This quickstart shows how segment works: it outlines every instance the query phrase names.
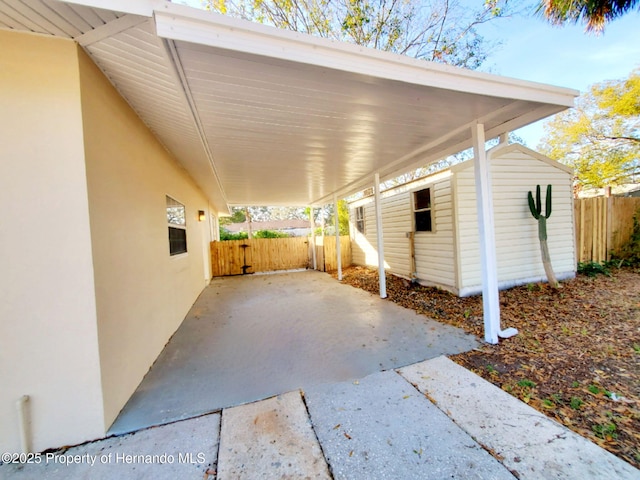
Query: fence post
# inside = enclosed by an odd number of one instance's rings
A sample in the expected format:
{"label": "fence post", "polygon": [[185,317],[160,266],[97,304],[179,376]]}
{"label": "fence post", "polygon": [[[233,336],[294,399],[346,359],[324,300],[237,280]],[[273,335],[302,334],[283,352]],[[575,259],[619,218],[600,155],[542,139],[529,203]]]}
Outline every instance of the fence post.
{"label": "fence post", "polygon": [[580,245],[579,258],[579,262],[583,262],[586,260],[584,254],[586,237],[585,224],[585,213],[586,207],[584,199],[580,199]]}
{"label": "fence post", "polygon": [[613,225],[612,219],[613,211],[612,206],[613,202],[613,198],[611,194],[611,186],[605,187],[606,207],[606,244],[605,248],[606,248],[605,256],[607,261],[611,260],[611,252],[613,245],[613,233],[612,229]]}

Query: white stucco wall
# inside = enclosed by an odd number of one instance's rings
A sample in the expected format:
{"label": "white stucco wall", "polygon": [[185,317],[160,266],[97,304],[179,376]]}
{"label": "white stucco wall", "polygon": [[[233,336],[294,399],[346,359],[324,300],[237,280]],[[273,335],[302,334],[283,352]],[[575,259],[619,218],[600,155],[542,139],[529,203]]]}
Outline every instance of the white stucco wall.
{"label": "white stucco wall", "polygon": [[33,447],[36,451],[99,437],[104,433],[89,218],[82,139],[82,124],[76,44],[71,41],[0,31],[0,146],[2,169],[0,175],[0,204],[2,208],[0,237],[0,452],[19,452],[20,443],[15,402],[23,395],[31,396]]}
{"label": "white stucco wall", "polygon": [[[207,283],[210,276],[210,262],[211,218],[208,200],[190,177],[156,139],[88,57],[80,51],[80,72],[84,134],[97,309],[105,425],[110,426]],[[165,199],[168,195],[186,206],[187,253],[170,257]],[[198,210],[205,210],[206,221],[198,221]]]}

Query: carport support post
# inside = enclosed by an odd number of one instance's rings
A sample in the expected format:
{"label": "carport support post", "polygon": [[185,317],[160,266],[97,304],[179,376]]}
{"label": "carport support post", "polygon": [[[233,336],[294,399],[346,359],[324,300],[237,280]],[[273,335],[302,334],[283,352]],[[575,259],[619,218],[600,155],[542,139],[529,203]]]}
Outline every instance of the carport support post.
{"label": "carport support post", "polygon": [[483,124],[474,124],[472,128],[472,134],[474,154],[474,168],[479,232],[482,275],[482,288],[483,306],[485,341],[491,344],[497,344],[500,327],[500,316],[496,250],[495,244],[494,217],[491,186],[491,175],[485,148],[485,133]]}
{"label": "carport support post", "polygon": [[341,247],[339,225],[339,215],[337,194],[334,192],[334,223],[335,227],[336,247],[337,262],[338,280],[342,282],[342,275],[341,252]]}
{"label": "carport support post", "polygon": [[382,222],[382,215],[380,197],[380,180],[379,173],[376,173],[374,177],[374,190],[375,206],[376,220],[377,242],[379,273],[379,287],[380,297],[384,299],[387,297],[386,286],[386,278],[384,264],[385,263],[384,256],[383,231]]}
{"label": "carport support post", "polygon": [[316,244],[315,235],[314,212],[314,207],[310,206],[309,214],[309,218],[311,231],[311,244],[312,248],[313,270],[317,270]]}

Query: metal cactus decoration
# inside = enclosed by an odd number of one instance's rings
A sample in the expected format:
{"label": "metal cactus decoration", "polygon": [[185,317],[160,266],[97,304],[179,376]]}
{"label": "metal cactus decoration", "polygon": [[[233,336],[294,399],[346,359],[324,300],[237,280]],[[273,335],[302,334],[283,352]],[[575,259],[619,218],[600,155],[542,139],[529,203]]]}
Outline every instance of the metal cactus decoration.
{"label": "metal cactus decoration", "polygon": [[557,288],[559,285],[552,268],[547,242],[547,234],[546,221],[550,216],[552,212],[552,185],[547,185],[545,208],[545,214],[542,216],[541,193],[540,185],[536,185],[536,196],[535,203],[531,191],[528,192],[528,202],[531,213],[538,222],[538,233],[540,244],[540,248],[543,264],[548,281],[552,287]]}

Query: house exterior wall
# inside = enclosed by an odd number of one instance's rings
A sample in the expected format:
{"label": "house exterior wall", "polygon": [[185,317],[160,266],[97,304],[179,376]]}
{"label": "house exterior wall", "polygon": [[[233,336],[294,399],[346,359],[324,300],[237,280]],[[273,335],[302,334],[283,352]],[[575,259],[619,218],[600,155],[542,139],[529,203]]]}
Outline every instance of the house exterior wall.
{"label": "house exterior wall", "polygon": [[[568,278],[575,276],[575,256],[572,187],[572,174],[565,167],[518,145],[498,146],[488,152],[488,160],[491,166],[498,276],[500,287],[504,288],[534,281],[546,280],[539,249],[537,223],[530,213],[527,200],[527,192],[531,191],[535,194],[536,183],[541,185],[543,202],[547,184],[553,185],[553,210],[547,224],[549,250],[554,270],[559,279]],[[458,228],[457,234],[458,254],[461,275],[458,287],[461,296],[481,292],[481,277],[476,209],[474,170],[472,163],[468,162],[454,167]]]}
{"label": "house exterior wall", "polygon": [[[208,200],[189,176],[161,145],[83,51],[79,49],[79,65],[91,232],[96,298],[105,426],[110,426],[209,280],[209,246],[211,231]],[[170,257],[166,214],[166,195],[186,205],[187,253]],[[198,209],[206,212],[206,221],[198,222]]]}
{"label": "house exterior wall", "polygon": [[74,42],[0,30],[0,142],[2,153],[2,172],[0,176],[0,202],[3,212],[0,230],[0,269],[0,450],[4,452],[20,452],[20,441],[16,401],[23,395],[30,395],[32,448],[37,451],[66,444],[78,443],[104,434],[104,425],[89,216],[86,182],[77,50]]}

